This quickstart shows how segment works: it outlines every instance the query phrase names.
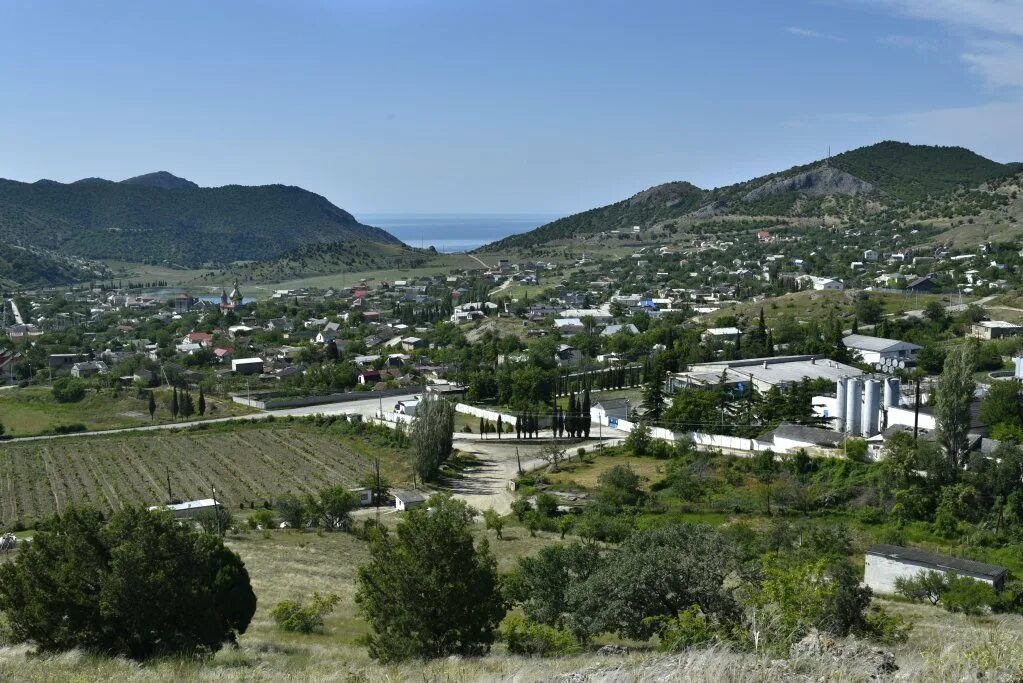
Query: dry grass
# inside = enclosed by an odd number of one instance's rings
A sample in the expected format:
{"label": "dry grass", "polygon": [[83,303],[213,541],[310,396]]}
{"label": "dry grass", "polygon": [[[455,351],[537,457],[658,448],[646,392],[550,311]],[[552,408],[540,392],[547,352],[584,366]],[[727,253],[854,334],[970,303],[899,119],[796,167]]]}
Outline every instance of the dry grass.
{"label": "dry grass", "polygon": [[615,467],[620,465],[629,467],[644,480],[644,487],[648,489],[650,484],[664,478],[665,461],[647,457],[621,457],[600,455],[592,458],[586,462],[580,462],[573,449],[569,450],[572,460],[559,466],[561,471],[557,473],[546,473],[545,477],[553,483],[574,483],[582,487],[589,489],[595,488],[601,475]]}
{"label": "dry grass", "polygon": [[[48,657],[33,657],[25,646],[0,647],[0,681],[99,681],[156,683],[184,681],[467,681],[645,681],[867,681],[871,673],[868,664],[855,658],[835,661],[814,659],[780,660],[774,655],[730,651],[723,647],[704,648],[670,656],[640,650],[623,657],[603,657],[591,652],[565,658],[537,659],[509,656],[499,644],[490,656],[477,659],[455,659],[387,666],[372,662],[358,639],[367,629],[354,607],[354,578],[357,567],[367,559],[366,544],[350,536],[289,531],[272,533],[267,539],[257,532],[231,537],[229,543],[246,561],[259,601],[256,615],[238,650],[224,650],[207,662],[174,659],[141,664],[71,653]],[[912,618],[917,624],[908,643],[893,648],[900,669],[894,678],[907,681],[1017,681],[1023,676],[1023,618],[1002,616],[981,618],[954,615],[933,607],[886,601],[885,608]],[[279,632],[267,616],[278,600],[308,596],[313,590],[337,593],[342,599],[336,612],[328,618],[325,633],[306,636]],[[515,557],[533,552],[556,539],[546,534],[533,539],[512,528],[512,540],[490,540],[503,570],[509,568]]]}

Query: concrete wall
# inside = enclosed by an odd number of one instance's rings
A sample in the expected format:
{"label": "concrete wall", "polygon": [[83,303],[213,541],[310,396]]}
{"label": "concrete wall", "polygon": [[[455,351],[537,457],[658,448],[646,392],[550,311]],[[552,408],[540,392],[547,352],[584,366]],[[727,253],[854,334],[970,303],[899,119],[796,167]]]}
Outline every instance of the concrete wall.
{"label": "concrete wall", "polygon": [[[865,557],[865,567],[864,582],[875,592],[881,594],[896,594],[895,582],[897,578],[912,578],[922,572],[935,571],[942,574],[947,572],[928,566],[879,556],[868,553]],[[959,572],[959,574],[993,585],[993,581],[987,577]]]}
{"label": "concrete wall", "polygon": [[244,396],[237,395],[232,397],[234,402],[263,410],[274,410],[294,407],[298,407],[384,398],[391,396],[407,395],[416,392],[419,388],[404,388],[379,391],[353,392],[313,396],[278,397],[270,396],[259,398],[248,399]]}

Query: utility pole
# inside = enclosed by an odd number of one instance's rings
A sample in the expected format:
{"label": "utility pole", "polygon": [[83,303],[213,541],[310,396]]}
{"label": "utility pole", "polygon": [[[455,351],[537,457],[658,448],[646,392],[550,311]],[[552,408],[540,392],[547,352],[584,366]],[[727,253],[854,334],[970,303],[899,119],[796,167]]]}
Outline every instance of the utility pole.
{"label": "utility pole", "polygon": [[918,437],[919,427],[919,417],[921,393],[920,390],[920,380],[918,377],[915,381],[915,398],[914,421],[914,446],[916,446]]}
{"label": "utility pole", "polygon": [[375,458],[375,472],[376,486],[373,495],[376,507],[376,520],[379,525],[380,506],[379,504],[380,492],[380,481],[379,458]]}
{"label": "utility pole", "polygon": [[218,535],[223,535],[221,527],[221,518],[219,506],[216,499],[216,493],[215,486],[211,485],[212,494],[214,503],[214,514],[216,515],[217,525],[217,529]]}
{"label": "utility pole", "polygon": [[167,492],[168,494],[168,503],[170,503],[173,499],[172,491],[170,481],[169,467],[167,467],[166,470]]}

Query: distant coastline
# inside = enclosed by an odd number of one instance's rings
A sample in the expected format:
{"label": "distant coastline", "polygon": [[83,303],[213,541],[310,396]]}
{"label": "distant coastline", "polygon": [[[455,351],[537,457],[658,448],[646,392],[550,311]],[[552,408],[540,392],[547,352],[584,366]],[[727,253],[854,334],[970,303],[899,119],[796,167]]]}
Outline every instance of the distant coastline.
{"label": "distant coastline", "polygon": [[439,251],[446,253],[469,251],[511,235],[526,232],[559,218],[559,214],[421,214],[370,213],[357,215],[359,222],[384,229],[412,247],[434,247]]}

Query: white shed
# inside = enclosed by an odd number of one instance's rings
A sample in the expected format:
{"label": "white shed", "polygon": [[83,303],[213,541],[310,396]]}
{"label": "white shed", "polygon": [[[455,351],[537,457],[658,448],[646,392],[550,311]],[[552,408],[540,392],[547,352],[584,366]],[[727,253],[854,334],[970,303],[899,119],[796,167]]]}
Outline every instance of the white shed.
{"label": "white shed", "polygon": [[1006,568],[965,559],[951,557],[919,549],[880,544],[868,548],[865,557],[865,571],[864,582],[875,592],[881,594],[896,594],[896,578],[912,578],[923,572],[951,573],[971,578],[988,584],[999,590],[1003,587],[1008,572]]}
{"label": "white shed", "polygon": [[395,501],[395,509],[398,511],[405,511],[413,508],[418,507],[426,502],[428,497],[424,492],[417,490],[398,490],[393,493]]}

